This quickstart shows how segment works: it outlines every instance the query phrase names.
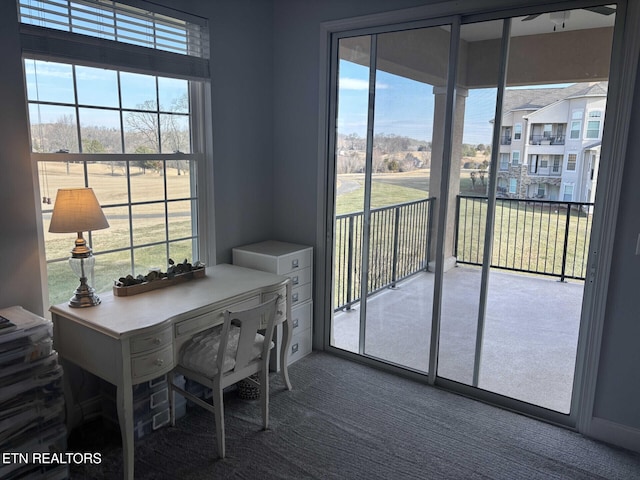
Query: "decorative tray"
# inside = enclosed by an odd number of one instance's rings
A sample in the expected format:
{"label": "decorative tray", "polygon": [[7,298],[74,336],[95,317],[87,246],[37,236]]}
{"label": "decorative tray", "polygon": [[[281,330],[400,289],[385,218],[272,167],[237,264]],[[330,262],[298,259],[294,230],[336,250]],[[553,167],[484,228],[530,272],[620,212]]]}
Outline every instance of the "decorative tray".
{"label": "decorative tray", "polygon": [[205,271],[204,264],[199,263],[193,267],[185,261],[183,264],[176,265],[170,260],[171,266],[168,273],[164,274],[160,272],[151,272],[146,276],[140,276],[136,279],[129,275],[127,278],[121,278],[114,282],[113,289],[114,296],[131,296],[174,285],[194,279],[205,277]]}

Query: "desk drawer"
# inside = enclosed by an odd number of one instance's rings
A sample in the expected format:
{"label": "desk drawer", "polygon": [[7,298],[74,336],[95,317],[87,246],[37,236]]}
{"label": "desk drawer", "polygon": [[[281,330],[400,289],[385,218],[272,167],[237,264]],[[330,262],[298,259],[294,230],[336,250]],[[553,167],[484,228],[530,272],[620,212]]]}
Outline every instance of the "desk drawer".
{"label": "desk drawer", "polygon": [[176,323],[175,327],[176,337],[188,334],[194,334],[213,326],[224,324],[224,311],[228,309],[232,311],[240,310],[255,306],[260,303],[260,297],[257,295],[246,300],[226,306],[222,308],[208,312],[199,316]]}
{"label": "desk drawer", "polygon": [[169,344],[169,346],[147,354],[135,357],[132,357],[132,378],[134,381],[145,377],[149,377],[153,378],[161,375],[172,368],[173,362],[173,346]]}
{"label": "desk drawer", "polygon": [[161,330],[151,333],[139,335],[130,339],[130,348],[131,354],[143,353],[143,352],[161,347],[172,343],[171,325]]}

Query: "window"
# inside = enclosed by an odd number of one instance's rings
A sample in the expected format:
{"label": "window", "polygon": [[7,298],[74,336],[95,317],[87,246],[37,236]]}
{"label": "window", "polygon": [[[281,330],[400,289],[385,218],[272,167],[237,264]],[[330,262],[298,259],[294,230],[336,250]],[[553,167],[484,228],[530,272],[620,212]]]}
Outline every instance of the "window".
{"label": "window", "polygon": [[[101,58],[102,64],[89,66],[73,59],[78,48],[62,39],[60,51],[50,51],[47,42],[41,42],[48,61],[41,60],[39,55],[27,56],[24,61],[31,138],[32,158],[37,168],[42,201],[44,244],[51,304],[64,302],[77,283],[67,264],[68,252],[75,235],[48,234],[48,225],[58,188],[92,187],[100,203],[111,227],[87,235],[96,259],[95,277],[88,282],[99,292],[111,289],[114,280],[122,276],[144,274],[156,267],[166,272],[169,258],[181,261],[207,260],[203,243],[208,236],[200,231],[198,219],[205,213],[201,211],[200,198],[206,185],[198,185],[198,171],[203,168],[203,143],[195,134],[208,118],[202,108],[192,108],[203,94],[208,77],[192,74],[200,70],[187,67],[189,59],[165,74],[158,59],[140,63],[156,65],[159,70],[131,72],[119,65],[119,58],[161,57],[166,53],[134,45],[122,45],[117,30],[111,48],[120,51],[112,57]],[[96,18],[101,18],[119,5],[112,2],[49,0],[36,1],[20,0],[22,22],[33,18],[25,16],[26,6],[53,9],[52,4],[65,3],[66,19],[73,33],[87,9],[93,9]],[[162,17],[165,23],[145,23],[150,38],[165,35],[168,17]],[[49,36],[52,25],[29,27],[29,35]],[[155,14],[136,10],[147,18],[155,18]],[[191,64],[205,66],[199,56]],[[185,70],[183,76],[176,74],[175,68]],[[52,13],[46,17],[48,23],[54,17]],[[189,48],[190,36],[183,40]]]}
{"label": "window", "polygon": [[543,138],[546,139],[550,139],[552,135],[552,124],[544,124],[543,131]]}
{"label": "window", "polygon": [[572,185],[565,185],[564,187],[564,191],[563,200],[568,202],[573,201],[573,194],[574,186]]}
{"label": "window", "polygon": [[514,140],[520,140],[522,137],[522,124],[516,124],[514,128]]}
{"label": "window", "polygon": [[517,192],[517,179],[515,178],[510,178],[509,181],[509,193],[512,194],[516,194]]}
{"label": "window", "polygon": [[577,155],[575,154],[568,154],[566,171],[575,171],[576,169]]}
{"label": "window", "polygon": [[557,174],[561,173],[562,156],[557,155],[553,155],[555,156],[552,156],[552,173]]}
{"label": "window", "polygon": [[544,198],[546,194],[546,184],[540,183],[542,184],[538,184],[537,193],[537,197],[540,198]]}
{"label": "window", "polygon": [[590,139],[598,139],[600,132],[600,120],[602,113],[601,111],[593,111],[589,112],[587,124],[587,130],[586,128],[585,138]]}
{"label": "window", "polygon": [[570,139],[580,139],[580,133],[582,121],[582,111],[572,111],[572,117],[570,135]]}
{"label": "window", "polygon": [[519,165],[520,157],[520,152],[518,151],[513,151],[512,154],[512,166],[517,166]]}
{"label": "window", "polygon": [[160,50],[206,58],[208,54],[207,36],[204,30],[188,21],[155,12],[147,11],[120,3],[101,0],[19,0],[19,13],[21,23],[86,35]]}
{"label": "window", "polygon": [[508,170],[509,158],[509,154],[507,153],[500,153],[500,162],[499,166],[500,170]]}

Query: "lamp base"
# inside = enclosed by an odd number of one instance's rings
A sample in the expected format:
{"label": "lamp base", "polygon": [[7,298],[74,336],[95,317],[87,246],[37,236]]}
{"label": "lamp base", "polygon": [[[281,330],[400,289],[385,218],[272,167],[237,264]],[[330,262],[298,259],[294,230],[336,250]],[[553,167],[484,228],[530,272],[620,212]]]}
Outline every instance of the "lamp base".
{"label": "lamp base", "polygon": [[74,296],[70,299],[68,304],[70,307],[77,308],[93,307],[101,303],[99,296],[95,294],[94,288],[89,287],[85,284],[81,284],[76,290]]}

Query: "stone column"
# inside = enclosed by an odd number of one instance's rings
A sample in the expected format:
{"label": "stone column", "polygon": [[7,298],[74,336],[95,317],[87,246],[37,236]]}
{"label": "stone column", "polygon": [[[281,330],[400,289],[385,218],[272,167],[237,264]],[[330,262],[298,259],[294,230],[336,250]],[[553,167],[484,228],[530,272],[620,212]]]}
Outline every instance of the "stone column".
{"label": "stone column", "polygon": [[[446,271],[455,266],[454,247],[454,239],[456,220],[456,198],[460,191],[460,174],[462,151],[464,118],[466,98],[469,90],[459,87],[456,90],[454,120],[454,126],[452,134],[452,144],[451,167],[449,179],[448,209],[446,218],[444,250],[445,260],[444,270]],[[432,145],[429,196],[435,198],[435,203],[433,207],[433,212],[431,236],[431,246],[429,270],[434,272],[435,268],[437,228],[439,220],[441,201],[441,180],[443,172],[442,163],[444,148],[445,113],[446,107],[446,87],[435,86],[433,90],[435,98]]]}

